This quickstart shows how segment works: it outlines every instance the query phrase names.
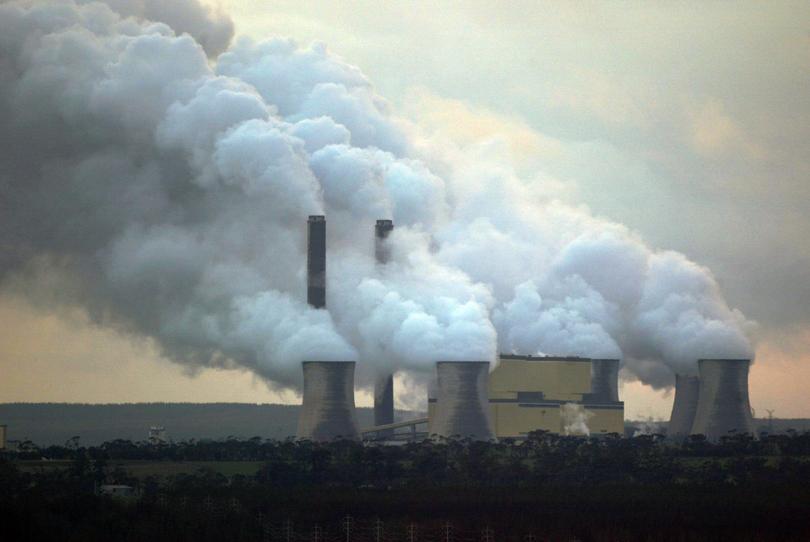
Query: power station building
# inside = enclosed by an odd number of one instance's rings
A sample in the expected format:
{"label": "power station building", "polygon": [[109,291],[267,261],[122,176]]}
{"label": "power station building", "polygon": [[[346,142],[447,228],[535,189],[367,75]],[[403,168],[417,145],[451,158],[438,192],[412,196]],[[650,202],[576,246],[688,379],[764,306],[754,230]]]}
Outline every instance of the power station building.
{"label": "power station building", "polygon": [[[393,438],[395,428],[410,426],[414,436],[416,425],[428,423],[428,434],[471,437],[481,440],[496,438],[525,438],[530,432],[540,430],[557,433],[594,435],[624,432],[624,404],[618,398],[619,360],[566,357],[501,354],[498,364],[490,374],[488,361],[437,361],[437,385],[428,398],[428,417],[394,424],[393,375],[390,369],[374,376],[374,427],[362,431],[356,426],[354,398],[354,361],[309,361],[303,363],[303,405],[298,428],[298,438],[323,441],[339,438],[358,439],[364,434],[374,434],[379,440]],[[669,435],[680,439],[689,434],[703,434],[712,441],[732,433],[753,433],[753,426],[748,391],[749,359],[702,359],[698,361],[699,377],[678,375]],[[327,239],[326,220],[323,215],[311,215],[308,220],[307,241],[307,302],[315,310],[326,307],[326,257]],[[393,220],[379,219],[374,228],[375,260],[378,267],[387,265],[391,256],[387,240],[394,229]],[[0,425],[0,444],[4,432]]]}
{"label": "power station building", "polygon": [[[618,360],[595,360],[577,357],[542,357],[501,354],[499,365],[488,375],[488,401],[490,418],[496,438],[525,438],[530,431],[541,430],[557,433],[564,433],[567,422],[562,406],[571,403],[581,406],[587,421],[587,425],[592,435],[615,433],[622,434],[624,430],[624,403],[618,400]],[[436,397],[428,397],[428,433],[435,433]]]}

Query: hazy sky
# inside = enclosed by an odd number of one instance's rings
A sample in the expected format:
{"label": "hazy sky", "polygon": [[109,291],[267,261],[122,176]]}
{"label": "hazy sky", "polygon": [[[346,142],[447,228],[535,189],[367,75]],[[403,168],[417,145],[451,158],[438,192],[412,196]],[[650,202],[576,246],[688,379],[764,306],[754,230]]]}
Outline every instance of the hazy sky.
{"label": "hazy sky", "polygon": [[[230,0],[220,3],[236,23],[236,34],[254,37],[289,36],[304,44],[317,40],[364,71],[397,113],[464,145],[497,136],[507,141],[523,176],[546,178],[562,197],[635,229],[654,247],[675,249],[713,270],[731,304],[759,323],[757,357],[751,376],[752,404],[759,413],[772,408],[777,416],[810,416],[810,401],[804,387],[810,384],[810,78],[810,5],[805,2],[585,3],[493,2],[322,2]],[[294,401],[294,397],[275,395],[245,372],[205,370],[194,376],[159,358],[151,346],[82,324],[81,316],[52,314],[9,295],[0,298],[0,401]],[[622,390],[628,416],[668,416],[672,398],[633,384]],[[113,355],[121,364],[105,363]]]}

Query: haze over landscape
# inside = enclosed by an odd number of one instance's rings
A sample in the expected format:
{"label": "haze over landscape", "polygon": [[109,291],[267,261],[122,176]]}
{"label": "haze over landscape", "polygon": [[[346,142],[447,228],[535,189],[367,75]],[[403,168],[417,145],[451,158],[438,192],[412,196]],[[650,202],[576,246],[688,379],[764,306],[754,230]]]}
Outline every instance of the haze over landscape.
{"label": "haze over landscape", "polygon": [[[622,358],[627,417],[668,416],[673,371],[689,372],[698,357],[755,357],[750,379],[753,407],[784,417],[810,417],[810,404],[802,384],[810,381],[809,113],[810,97],[805,90],[810,60],[807,5],[783,3],[765,12],[754,4],[697,6],[672,12],[664,3],[617,11],[609,5],[467,4],[464,10],[418,3],[307,8],[290,3],[228,2],[206,9],[189,0],[164,9],[157,2],[39,3],[32,9],[2,2],[0,76],[3,156],[0,281],[0,401],[90,402],[203,401],[297,402],[298,361],[309,356],[358,359],[362,382],[370,383],[376,364],[409,371],[414,380],[400,381],[399,406],[423,408],[422,381],[436,359],[493,359],[497,350]],[[305,216],[325,212],[330,225],[328,314],[307,308],[303,300]],[[375,218],[393,218],[398,228],[391,240],[394,266],[384,273],[373,266],[371,227]]]}
{"label": "haze over landscape", "polygon": [[580,2],[197,0],[0,0],[0,518],[4,540],[78,542],[419,541],[804,542],[810,539],[810,138],[810,5],[806,2]]}

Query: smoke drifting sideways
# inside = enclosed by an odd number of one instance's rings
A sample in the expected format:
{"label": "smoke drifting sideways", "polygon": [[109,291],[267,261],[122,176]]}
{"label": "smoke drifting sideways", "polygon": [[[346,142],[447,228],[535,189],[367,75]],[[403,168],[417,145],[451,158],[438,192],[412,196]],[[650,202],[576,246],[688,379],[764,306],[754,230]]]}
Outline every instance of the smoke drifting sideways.
{"label": "smoke drifting sideways", "polygon": [[[628,229],[544,196],[543,187],[517,176],[494,144],[462,149],[430,140],[416,126],[394,116],[363,73],[317,43],[305,49],[282,37],[258,43],[243,38],[228,46],[233,26],[224,16],[187,0],[170,9],[152,1],[114,2],[13,2],[0,4],[0,146],[0,279],[3,288],[18,288],[53,306],[82,305],[96,322],[156,341],[166,357],[186,365],[245,366],[265,378],[269,386],[300,387],[300,360],[357,360],[361,382],[370,383],[378,370],[431,374],[434,360],[495,359],[498,351],[624,358],[626,375],[657,387],[671,385],[673,372],[691,372],[699,357],[752,357],[749,320],[726,304],[711,273],[677,253],[653,251]],[[328,216],[327,310],[311,309],[305,300],[305,219],[310,213]],[[394,219],[389,264],[374,263],[373,224],[377,218]],[[186,20],[176,10],[196,14]]]}

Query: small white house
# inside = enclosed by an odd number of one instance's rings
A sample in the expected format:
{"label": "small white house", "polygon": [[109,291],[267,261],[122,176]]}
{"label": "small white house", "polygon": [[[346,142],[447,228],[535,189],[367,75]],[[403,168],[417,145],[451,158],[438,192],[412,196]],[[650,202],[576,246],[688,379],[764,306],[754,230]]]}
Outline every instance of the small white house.
{"label": "small white house", "polygon": [[152,444],[163,444],[168,443],[168,438],[167,433],[165,427],[161,426],[150,426],[148,436],[148,441]]}

